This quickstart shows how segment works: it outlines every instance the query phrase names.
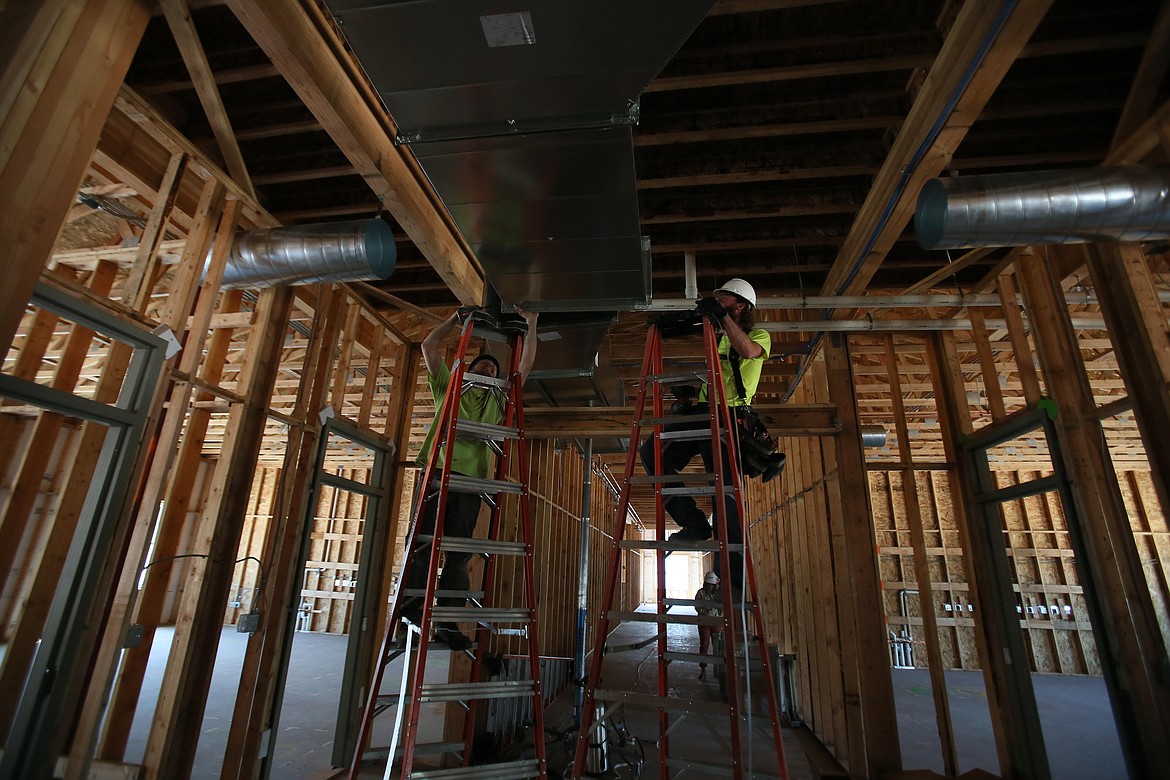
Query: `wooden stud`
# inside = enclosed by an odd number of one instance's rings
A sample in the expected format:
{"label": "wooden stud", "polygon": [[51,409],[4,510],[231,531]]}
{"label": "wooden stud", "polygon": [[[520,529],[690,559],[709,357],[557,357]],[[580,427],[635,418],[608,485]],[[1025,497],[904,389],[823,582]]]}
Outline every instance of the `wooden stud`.
{"label": "wooden stud", "polygon": [[[1016,366],[1023,389],[1024,397],[1027,405],[1032,406],[1039,400],[1042,394],[1036,372],[1031,349],[1020,313],[1015,284],[1010,274],[1004,273],[997,278],[998,291],[1001,298],[1004,317],[1015,355]],[[1035,257],[1030,255],[1020,256],[1018,263],[1035,262]]]}
{"label": "wooden stud", "polygon": [[[186,776],[192,765],[216,651],[222,619],[222,606],[229,594],[231,570],[201,560],[191,565],[179,612],[173,644],[144,758],[146,779]],[[249,337],[248,355],[238,382],[247,405],[233,407],[209,500],[192,547],[215,560],[232,559],[236,551],[255,462],[267,414],[267,404],[279,365],[292,294],[286,287],[263,291],[257,309],[257,323]]]}
{"label": "wooden stud", "polygon": [[148,282],[155,277],[154,269],[159,262],[157,254],[165,233],[166,226],[177,195],[188,157],[183,153],[179,152],[172,155],[158,190],[158,195],[138,246],[132,270],[123,285],[122,302],[144,314],[152,292],[152,285]]}
{"label": "wooden stud", "polygon": [[1082,560],[1082,580],[1092,582],[1103,625],[1095,626],[1097,643],[1109,649],[1120,678],[1125,680],[1125,693],[1110,691],[1129,771],[1138,776],[1156,774],[1154,767],[1170,762],[1170,687],[1161,672],[1170,661],[1158,625],[1113,466],[1102,446],[1104,436],[1065,304],[1045,265],[1024,263],[1016,268],[1033,326],[1033,334],[1046,381],[1060,410],[1055,421],[1059,441],[1072,478],[1071,492],[1084,528],[1084,542],[1089,550],[1088,560]]}
{"label": "wooden stud", "polygon": [[26,21],[18,50],[5,63],[3,84],[11,84],[9,77],[23,75],[18,93],[4,99],[12,105],[0,128],[0,201],[8,205],[0,215],[0,246],[5,246],[7,277],[0,289],[0,359],[8,352],[37,279],[50,256],[54,241],[82,180],[105,119],[150,17],[151,6],[143,0],[112,0],[102,3],[55,3],[45,13],[65,11],[51,21],[41,13]]}
{"label": "wooden stud", "polygon": [[[209,410],[188,409],[194,388],[190,379],[201,363],[206,381],[215,382],[223,375],[232,331],[219,329],[212,334],[205,359],[202,351],[241,208],[239,201],[229,200],[220,221],[213,254],[202,283],[192,319],[192,328],[179,359],[178,372],[182,378],[172,386],[168,407],[158,429],[154,456],[137,513],[131,549],[138,551],[136,565],[125,568],[110,623],[119,627],[106,633],[101,651],[108,664],[98,667],[113,671],[115,658],[121,653],[121,636],[139,598],[138,581],[150,540],[155,537],[154,555],[159,562],[178,553],[211,414]],[[136,616],[146,630],[138,647],[130,650],[119,667],[110,711],[121,716],[107,719],[99,750],[101,757],[115,761],[123,755],[156,627],[160,619],[173,566],[164,562],[156,569],[149,569]],[[186,254],[177,278],[197,279],[203,272],[202,254]],[[192,242],[207,245],[211,244],[211,227],[217,217],[202,210]],[[98,686],[101,696],[92,692],[85,707],[97,714],[103,708],[104,686]],[[229,292],[221,303],[224,310],[237,309],[243,296],[238,292]],[[185,328],[187,310],[169,306],[172,320],[180,320]],[[215,200],[218,188],[210,184],[205,189],[205,200]],[[94,729],[100,720],[95,714],[81,729]],[[166,506],[161,520],[157,516],[160,506]]]}
{"label": "wooden stud", "polygon": [[186,0],[159,0],[169,27],[178,47],[218,145],[232,177],[254,199],[255,193],[212,72],[188,9]]}
{"label": "wooden stud", "polygon": [[825,347],[828,386],[831,400],[843,424],[836,441],[839,488],[829,515],[834,539],[835,576],[838,595],[847,594],[850,598],[836,602],[845,659],[847,725],[849,732],[849,771],[871,776],[899,770],[901,761],[882,606],[880,601],[875,542],[869,507],[869,499],[846,336],[831,333]]}
{"label": "wooden stud", "polygon": [[923,520],[915,472],[911,464],[912,458],[897,359],[893,337],[886,339],[886,363],[889,374],[890,395],[894,401],[893,415],[896,431],[899,455],[908,465],[901,470],[902,494],[911,543],[914,550],[913,561],[919,596],[919,612],[922,619],[931,685],[935,706],[936,721],[945,775],[958,776],[958,760],[948,700],[944,666],[939,645],[934,596],[927,558]]}

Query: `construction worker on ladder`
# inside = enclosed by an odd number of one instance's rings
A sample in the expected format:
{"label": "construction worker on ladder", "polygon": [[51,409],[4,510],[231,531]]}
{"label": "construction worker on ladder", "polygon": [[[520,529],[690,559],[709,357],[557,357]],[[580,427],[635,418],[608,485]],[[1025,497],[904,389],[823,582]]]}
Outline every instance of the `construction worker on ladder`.
{"label": "construction worker on ladder", "polygon": [[[745,280],[736,277],[714,291],[713,296],[698,301],[698,312],[710,318],[723,333],[718,345],[722,375],[729,407],[749,406],[758,386],[764,363],[770,355],[771,341],[769,333],[763,329],[754,327],[754,310],[757,298],[754,288]],[[664,506],[681,530],[671,535],[672,540],[699,541],[711,538],[714,532],[704,512],[698,508],[693,496],[671,496]],[[662,473],[667,475],[680,473],[696,455],[701,455],[706,472],[713,472],[714,465],[712,445],[709,439],[674,440],[662,448]],[[728,544],[742,544],[742,532],[734,495],[729,492],[726,499]],[[730,558],[732,571],[728,579],[734,591],[742,591],[742,554],[733,551]],[[639,448],[647,474],[655,474],[655,448],[653,437],[648,437]],[[708,389],[705,384],[699,393],[699,403],[691,407],[689,413],[705,415],[708,411]],[[689,429],[706,426],[707,421],[666,426],[666,430]],[[724,473],[730,473],[727,450],[722,449]],[[716,557],[716,573],[721,574]]]}
{"label": "construction worker on ladder", "polygon": [[[459,310],[434,328],[421,344],[421,350],[428,377],[428,386],[437,407],[443,402],[452,373],[443,360],[441,345],[454,333],[458,333]],[[450,491],[447,498],[443,532],[446,537],[472,538],[482,503],[481,495]],[[504,421],[504,397],[487,389],[470,388],[461,395],[458,419],[498,425]],[[451,471],[471,477],[486,478],[491,472],[494,457],[487,443],[477,440],[456,440],[452,454]],[[471,553],[447,551],[437,589],[468,591],[470,586],[467,568]],[[536,354],[538,313],[517,310],[528,326],[519,363],[519,381],[522,386],[532,367]],[[408,561],[402,587],[406,589],[424,589],[427,581],[426,555],[415,550],[413,565]],[[438,501],[437,494],[427,495],[427,485],[420,487],[420,500],[426,501],[416,534],[430,535],[434,533]],[[436,626],[435,639],[458,651],[469,648],[472,642],[453,622]],[[485,352],[473,359],[465,372],[496,378],[500,372],[499,360]],[[437,409],[415,464],[425,468],[441,416],[441,408]],[[402,616],[416,625],[420,625],[423,605],[420,597],[414,597],[402,608]],[[464,607],[466,598],[447,596],[436,599],[438,606]],[[398,636],[404,638],[404,630]]]}

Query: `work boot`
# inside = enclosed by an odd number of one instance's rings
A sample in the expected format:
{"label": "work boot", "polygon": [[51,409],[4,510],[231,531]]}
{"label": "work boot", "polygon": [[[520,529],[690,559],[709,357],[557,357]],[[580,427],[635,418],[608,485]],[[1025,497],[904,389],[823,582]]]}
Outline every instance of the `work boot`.
{"label": "work boot", "polygon": [[669,541],[702,541],[712,538],[712,529],[708,526],[704,524],[703,526],[693,526],[685,527],[669,536]]}

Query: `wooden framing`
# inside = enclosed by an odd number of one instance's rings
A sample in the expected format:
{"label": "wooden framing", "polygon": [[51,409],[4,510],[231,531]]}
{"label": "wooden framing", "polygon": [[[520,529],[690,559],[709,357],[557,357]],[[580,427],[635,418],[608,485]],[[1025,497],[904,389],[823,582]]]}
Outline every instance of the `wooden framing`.
{"label": "wooden framing", "polygon": [[[59,227],[68,212],[113,101],[149,19],[151,5],[143,0],[120,0],[79,4],[56,0],[23,20],[25,27],[15,54],[3,62],[0,83],[5,84],[5,113],[0,128],[0,201],[8,205],[0,216],[0,245],[4,245],[9,276],[0,288],[0,348],[6,353],[14,338],[23,309],[48,258]],[[92,67],[94,61],[101,61],[104,67]],[[9,92],[19,83],[20,93]]]}
{"label": "wooden framing", "polygon": [[[444,309],[424,309],[364,284],[261,293],[220,293],[216,281],[234,230],[277,224],[254,198],[238,145],[228,142],[226,174],[137,93],[119,86],[151,12],[141,0],[2,5],[0,72],[0,193],[11,206],[0,219],[10,276],[0,295],[0,337],[13,353],[6,374],[106,400],[117,394],[127,358],[45,311],[26,312],[29,291],[38,277],[129,322],[170,327],[185,347],[165,378],[166,403],[142,453],[142,476],[105,576],[101,645],[81,647],[92,683],[69,683],[79,702],[67,777],[86,775],[95,742],[103,771],[150,777],[182,776],[190,771],[217,636],[245,610],[231,604],[260,585],[256,566],[165,560],[192,552],[221,560],[254,554],[268,573],[260,631],[250,640],[222,771],[223,777],[249,777],[272,719],[288,601],[301,594],[319,610],[311,629],[344,634],[359,619],[381,635],[415,476],[410,457],[433,411],[421,375],[417,340]],[[1021,766],[1011,685],[1001,657],[1007,629],[982,625],[992,595],[1021,600],[1021,639],[1034,671],[1093,675],[1112,657],[1129,684],[1120,719],[1135,776],[1170,759],[1170,695],[1160,674],[1170,633],[1170,451],[1162,434],[1170,425],[1170,354],[1157,263],[1136,245],[1098,245],[1038,254],[1011,252],[978,288],[997,287],[1001,313],[970,306],[969,333],[840,337],[812,361],[790,404],[759,404],[790,459],[781,479],[749,486],[748,518],[769,639],[793,656],[799,713],[820,741],[862,778],[902,770],[888,678],[886,630],[901,626],[925,644],[946,769],[956,774],[954,739],[947,735],[944,670],[982,668],[1004,771]],[[1050,2],[1020,2],[980,66],[965,73],[999,6],[965,3],[885,163],[720,172],[642,180],[639,189],[878,175],[825,287],[860,290],[902,233],[920,180],[954,164],[951,154]],[[484,284],[473,256],[408,153],[390,143],[394,128],[313,3],[290,3],[288,14],[234,0],[229,4],[276,63],[253,71],[286,76],[316,118],[249,134],[324,128],[353,164],[319,169],[318,175],[362,175],[462,302],[480,303]],[[102,429],[0,401],[0,537],[0,569],[12,572],[3,595],[5,659],[0,675],[0,731],[8,728],[96,464]],[[564,577],[579,561],[583,473],[592,473],[589,604],[599,600],[609,542],[622,522],[604,473],[614,454],[584,458],[563,440],[625,435],[632,410],[619,406],[528,409],[532,493],[540,558],[541,644],[548,656],[572,654],[577,606]],[[1044,399],[1058,402],[1061,442],[1073,463],[1080,514],[1091,521],[1092,560],[1073,560],[1064,509],[1048,495],[1005,503],[1003,535],[1018,584],[993,583],[967,502],[959,440]],[[321,430],[316,412],[324,402],[364,433],[395,447],[388,549],[367,612],[355,615],[351,595],[327,582],[355,571],[360,507],[342,500],[313,509],[339,526],[311,553],[331,574],[301,592],[295,573],[306,507],[304,491]],[[81,182],[87,187],[131,189],[143,227],[118,226],[139,245],[50,252]],[[1164,146],[1170,105],[1148,113],[1168,47],[1155,31],[1122,117],[1111,162],[1138,162]],[[140,701],[155,628],[175,623],[176,640],[143,770],[125,764],[129,727]],[[166,0],[167,10],[203,93],[242,74],[209,72],[181,0]],[[1009,487],[1034,479],[1048,453],[1028,444],[994,472]],[[871,119],[711,130],[719,138],[889,124]],[[987,257],[978,249],[945,266],[913,259],[927,276],[906,291],[929,288]],[[1073,320],[1049,268],[1093,285],[1099,303],[1079,304]],[[916,304],[889,315],[920,330],[961,314]],[[1090,623],[1079,566],[1089,566],[1106,611],[1106,632]],[[643,567],[632,550],[624,556],[622,609],[636,607]],[[875,422],[895,432],[896,447],[862,452],[857,429]],[[770,402],[799,372],[797,363],[773,360],[764,383]],[[897,590],[921,589],[918,614],[893,615]],[[966,75],[972,75],[937,138],[926,134]],[[226,111],[212,99],[208,113],[218,138],[232,134]],[[502,571],[496,583],[503,600],[519,586],[518,571]],[[364,466],[340,453],[332,466],[358,478]],[[130,621],[144,626],[139,647],[121,648]],[[805,77],[816,69],[748,73],[749,78]],[[757,217],[747,207],[710,212],[718,217]],[[666,131],[639,138],[642,146],[681,136]],[[832,244],[837,238],[796,237],[792,245]],[[215,254],[205,282],[199,274],[214,237]],[[609,348],[617,360],[631,351],[619,336]],[[777,246],[780,239],[763,238],[731,247]],[[681,247],[665,241],[652,249],[659,258]],[[848,212],[847,204],[823,204],[812,212]],[[496,650],[517,652],[519,640],[501,640]],[[1067,620],[1039,610],[1072,608]],[[103,694],[116,667],[109,705]]]}

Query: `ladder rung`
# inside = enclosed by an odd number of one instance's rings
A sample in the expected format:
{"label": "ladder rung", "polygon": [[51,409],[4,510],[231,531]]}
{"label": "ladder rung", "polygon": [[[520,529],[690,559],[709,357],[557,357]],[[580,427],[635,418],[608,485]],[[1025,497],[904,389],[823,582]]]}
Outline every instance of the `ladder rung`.
{"label": "ladder rung", "polygon": [[695,382],[706,383],[706,372],[703,373],[695,372],[680,374],[652,374],[647,376],[648,379],[661,385],[667,385],[688,383]]}
{"label": "ladder rung", "polygon": [[682,441],[712,439],[712,432],[707,428],[691,430],[662,431],[658,436],[661,441]]}
{"label": "ladder rung", "polygon": [[450,622],[501,622],[505,623],[528,622],[532,620],[533,611],[529,609],[522,609],[436,606],[432,611],[432,620],[439,623]]}
{"label": "ladder rung", "polygon": [[668,712],[722,715],[727,715],[729,711],[725,703],[674,696],[670,697],[659,697],[655,695],[613,690],[597,689],[594,695],[595,700],[601,700],[607,702],[620,702],[629,707],[654,710],[661,709]]}
{"label": "ladder rung", "polygon": [[505,392],[511,388],[511,384],[509,380],[505,378],[495,378],[479,374],[474,374],[465,372],[463,375],[463,387],[474,386],[499,389]]}
{"label": "ladder rung", "polygon": [[[722,609],[722,601],[669,598],[665,598],[662,603],[668,607],[683,606],[692,607],[697,609],[701,606],[710,608],[713,604],[715,608]],[[733,611],[739,611],[742,607],[752,611],[755,606],[753,602],[733,602],[732,607]]]}
{"label": "ladder rung", "polygon": [[[461,493],[486,494],[493,495],[501,492],[506,493],[518,494],[522,493],[524,487],[521,483],[504,480],[498,480],[472,477],[455,473],[448,475],[448,489]],[[437,479],[432,486],[436,490],[440,488],[440,483]]]}
{"label": "ladder rung", "polygon": [[666,613],[661,614],[657,613],[626,611],[611,611],[607,611],[607,617],[611,620],[616,620],[665,624],[675,624],[705,626],[723,626],[725,622],[723,617]]}
{"label": "ladder rung", "polygon": [[457,439],[471,439],[484,441],[488,440],[497,441],[507,439],[518,439],[520,430],[514,426],[503,426],[468,420],[459,420],[457,427]]}
{"label": "ladder rung", "polygon": [[444,537],[440,548],[446,551],[477,553],[483,553],[501,555],[525,555],[528,549],[526,543],[481,539],[471,539],[460,537]]}
{"label": "ladder rung", "polygon": [[451,778],[474,778],[478,780],[507,780],[537,777],[541,776],[540,763],[536,758],[504,763],[431,770],[413,770],[409,776],[423,780],[437,780]]}
{"label": "ladder rung", "polygon": [[[722,764],[685,757],[677,756],[668,756],[665,763],[670,769],[678,769],[680,777],[687,768],[709,773],[713,772],[725,776],[731,773],[730,760]],[[752,778],[765,778],[769,779],[781,777],[777,773],[761,771],[753,767]]]}
{"label": "ladder rung", "polygon": [[520,680],[471,683],[438,683],[424,684],[420,693],[419,702],[424,703],[464,701],[469,700],[509,698],[534,695],[535,687],[533,681]]}
{"label": "ladder rung", "polygon": [[[712,485],[711,486],[689,487],[665,487],[660,489],[660,493],[664,496],[674,496],[678,495],[697,496],[716,495],[717,491],[716,486]],[[733,486],[725,485],[724,490],[725,496],[734,494],[734,490]]]}
{"label": "ladder rung", "polygon": [[[662,550],[682,552],[717,552],[721,549],[719,539],[681,541],[665,540],[622,540],[620,546],[624,549],[643,549]],[[742,552],[743,544],[727,544],[728,551],[735,552]]]}

